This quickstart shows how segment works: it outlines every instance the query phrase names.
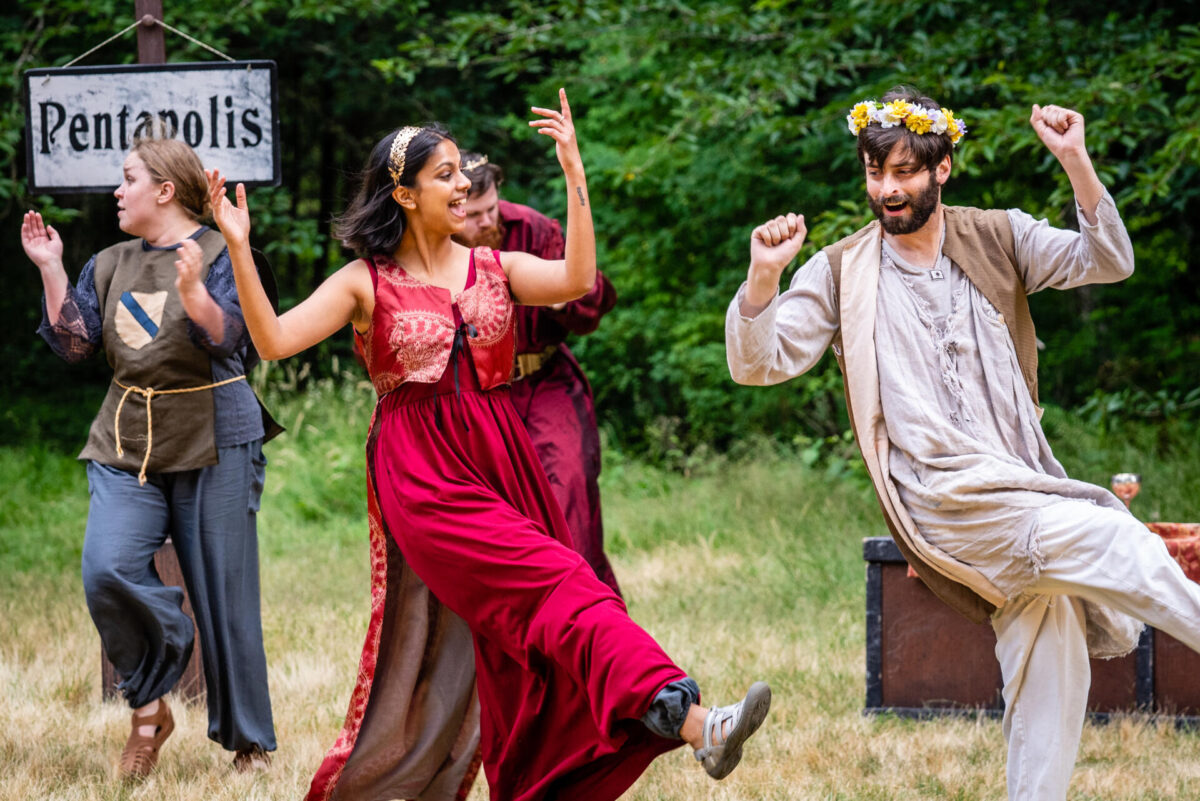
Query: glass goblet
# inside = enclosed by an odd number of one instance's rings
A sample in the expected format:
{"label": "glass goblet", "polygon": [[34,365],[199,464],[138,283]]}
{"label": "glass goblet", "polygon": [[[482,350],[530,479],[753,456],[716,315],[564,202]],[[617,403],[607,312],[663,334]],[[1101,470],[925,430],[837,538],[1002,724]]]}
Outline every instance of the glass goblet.
{"label": "glass goblet", "polygon": [[1128,509],[1132,500],[1139,492],[1141,483],[1140,475],[1133,473],[1120,473],[1112,476],[1111,481],[1111,488],[1114,494],[1124,502]]}

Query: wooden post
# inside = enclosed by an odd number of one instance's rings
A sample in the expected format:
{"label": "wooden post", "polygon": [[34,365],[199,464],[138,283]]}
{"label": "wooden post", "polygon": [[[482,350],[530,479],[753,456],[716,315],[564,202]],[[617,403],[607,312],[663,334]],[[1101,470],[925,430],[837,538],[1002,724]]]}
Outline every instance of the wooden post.
{"label": "wooden post", "polygon": [[[191,620],[196,633],[192,654],[184,673],[173,690],[186,701],[203,700],[206,695],[206,686],[201,660],[201,648],[198,631],[192,607],[173,543],[169,537],[154,557],[155,570],[165,585],[181,587],[184,594],[183,610]],[[164,29],[153,21],[163,19],[162,0],[135,0],[135,14],[141,22],[137,30],[138,62],[144,64],[165,63],[165,42]],[[102,697],[107,700],[117,696],[116,684],[120,679],[102,647],[101,655],[102,667]]]}
{"label": "wooden post", "polygon": [[165,63],[165,42],[164,29],[153,20],[163,20],[163,7],[162,0],[135,0],[135,17],[141,21],[137,31],[138,62],[142,64],[150,64]]}

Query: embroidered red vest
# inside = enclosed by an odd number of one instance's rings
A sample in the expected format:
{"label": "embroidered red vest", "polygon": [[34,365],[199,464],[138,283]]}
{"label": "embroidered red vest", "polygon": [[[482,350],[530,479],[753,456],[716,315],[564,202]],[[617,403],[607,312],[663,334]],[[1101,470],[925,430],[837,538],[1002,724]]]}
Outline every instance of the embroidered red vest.
{"label": "embroidered red vest", "polygon": [[368,258],[375,287],[375,306],[370,326],[365,335],[357,333],[368,372],[378,394],[384,395],[406,382],[433,383],[439,380],[448,364],[458,324],[454,312],[455,303],[463,321],[474,327],[476,335],[467,340],[481,388],[486,390],[510,382],[514,357],[514,305],[506,276],[500,264],[498,252],[483,247],[472,250],[467,286],[455,299],[450,291],[415,279],[386,255]]}

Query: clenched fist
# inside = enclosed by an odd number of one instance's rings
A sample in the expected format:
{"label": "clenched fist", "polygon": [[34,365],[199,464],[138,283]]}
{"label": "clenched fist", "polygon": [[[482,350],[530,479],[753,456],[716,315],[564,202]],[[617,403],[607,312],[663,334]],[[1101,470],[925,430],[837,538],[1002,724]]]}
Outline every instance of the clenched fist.
{"label": "clenched fist", "polygon": [[791,213],[777,217],[755,228],[752,233],[750,251],[751,257],[747,280],[748,284],[743,312],[759,310],[769,304],[778,289],[782,273],[795,257],[803,245],[807,232],[803,216]]}
{"label": "clenched fist", "polygon": [[1085,126],[1083,116],[1076,111],[1053,105],[1041,106],[1034,104],[1031,111],[1030,123],[1041,140],[1056,158],[1061,162],[1068,157],[1085,153]]}

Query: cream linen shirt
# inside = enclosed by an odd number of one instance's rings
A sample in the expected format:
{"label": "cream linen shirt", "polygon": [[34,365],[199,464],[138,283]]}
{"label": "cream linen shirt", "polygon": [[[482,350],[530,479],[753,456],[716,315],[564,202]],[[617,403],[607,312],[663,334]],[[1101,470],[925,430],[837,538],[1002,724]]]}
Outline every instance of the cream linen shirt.
{"label": "cream linen shirt", "polygon": [[[1040,425],[1038,410],[1025,386],[1009,331],[1002,317],[958,267],[942,253],[934,272],[907,265],[885,242],[881,260],[875,327],[881,403],[891,445],[889,469],[902,501],[924,538],[955,558],[976,568],[1011,598],[1034,582],[1041,564],[1036,533],[1037,508],[1066,499],[1077,499],[1124,510],[1123,506],[1108,490],[1068,478],[1052,453]],[[740,314],[744,283],[728,309],[725,325],[730,374],[741,384],[776,384],[808,371],[831,344],[839,325],[837,299],[828,258],[820,251],[795,274],[790,287],[753,319]],[[1113,201],[1106,192],[1090,225],[1079,211],[1080,232],[1058,229],[1019,210],[1008,210],[1019,270],[1028,293],[1119,281],[1133,273],[1133,248]]]}

